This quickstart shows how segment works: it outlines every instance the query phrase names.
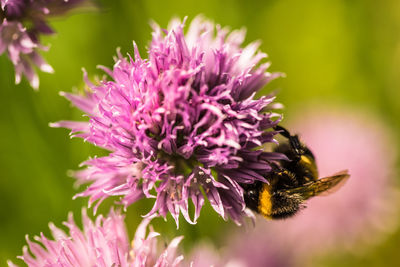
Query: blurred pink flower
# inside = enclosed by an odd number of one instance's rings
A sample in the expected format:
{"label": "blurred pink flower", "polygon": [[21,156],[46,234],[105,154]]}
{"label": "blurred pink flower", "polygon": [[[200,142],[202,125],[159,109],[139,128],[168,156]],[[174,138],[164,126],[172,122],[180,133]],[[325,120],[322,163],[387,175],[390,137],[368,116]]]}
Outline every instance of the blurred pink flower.
{"label": "blurred pink flower", "polygon": [[292,218],[276,221],[267,221],[259,215],[255,229],[235,229],[229,233],[225,248],[219,251],[208,245],[199,246],[192,255],[195,267],[207,262],[219,262],[216,266],[223,266],[227,263],[233,261],[241,267],[276,266],[308,266],[313,264],[308,260],[330,251],[350,251],[357,252],[381,241],[398,226],[399,198],[398,190],[393,186],[394,168],[396,156],[396,144],[391,137],[387,128],[379,119],[352,111],[338,110],[327,111],[323,108],[316,108],[299,114],[288,127],[294,133],[299,133],[302,141],[310,147],[316,157],[321,177],[330,175],[344,169],[348,169],[351,176],[344,186],[335,192],[327,196],[316,197],[307,202],[307,207]]}
{"label": "blurred pink flower", "polygon": [[0,55],[6,52],[15,69],[15,83],[20,83],[22,75],[25,75],[33,88],[36,89],[39,87],[39,79],[33,67],[35,64],[41,71],[51,73],[53,69],[42,57],[38,51],[49,49],[40,43],[40,36],[54,34],[53,30],[48,23],[48,18],[52,16],[61,15],[89,0],[1,0],[0,11]]}
{"label": "blurred pink flower", "polygon": [[222,267],[278,267],[293,266],[294,259],[286,252],[284,248],[276,246],[270,239],[267,243],[266,241],[262,236],[252,237],[253,240],[247,237],[247,232],[240,228],[239,231],[232,232],[229,238],[225,240],[227,244],[225,247],[219,249],[209,242],[204,242],[195,247],[189,258],[193,261],[187,263],[187,265],[192,264],[192,267],[201,267],[205,266]]}
{"label": "blurred pink flower", "polygon": [[[83,230],[80,230],[75,223],[70,213],[68,221],[63,224],[69,228],[69,235],[62,230],[50,223],[49,227],[55,240],[49,240],[42,234],[34,238],[37,243],[31,241],[26,237],[29,248],[25,246],[23,249],[23,255],[18,257],[24,261],[28,266],[49,267],[53,267],[102,266],[106,267],[111,266],[127,267],[168,266],[179,266],[184,256],[176,256],[176,248],[183,237],[174,238],[166,249],[160,254],[157,249],[157,241],[156,237],[160,235],[152,230],[146,236],[146,231],[151,218],[144,219],[137,229],[133,242],[130,245],[124,222],[124,216],[117,212],[111,211],[108,217],[98,216],[94,222],[87,217],[85,209],[83,212]],[[8,260],[8,266],[13,267],[17,266]]]}
{"label": "blurred pink flower", "polygon": [[380,233],[389,232],[393,230],[397,220],[399,195],[394,186],[396,150],[396,145],[389,133],[389,129],[377,118],[351,110],[319,108],[316,107],[293,118],[294,123],[290,126],[293,132],[299,133],[302,140],[314,152],[321,177],[328,176],[347,168],[351,176],[344,186],[335,192],[327,196],[313,198],[307,203],[307,207],[294,218],[280,222],[264,222],[271,231],[289,242],[300,240],[295,248],[303,251],[329,249],[337,247],[350,247],[360,241],[372,242],[377,240],[381,237]]}

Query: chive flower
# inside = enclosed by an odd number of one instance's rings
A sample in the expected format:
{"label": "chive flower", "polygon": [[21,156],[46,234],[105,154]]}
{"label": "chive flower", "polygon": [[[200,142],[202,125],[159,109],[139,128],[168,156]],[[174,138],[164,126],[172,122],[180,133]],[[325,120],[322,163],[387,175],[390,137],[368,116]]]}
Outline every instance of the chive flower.
{"label": "chive flower", "polygon": [[[133,240],[130,244],[124,221],[124,216],[119,213],[112,210],[107,217],[99,216],[93,222],[87,215],[84,209],[82,215],[83,227],[82,231],[75,223],[71,212],[68,221],[63,224],[69,229],[69,235],[51,223],[49,225],[54,240],[49,239],[42,234],[34,238],[36,242],[32,241],[26,236],[28,246],[23,247],[23,255],[18,257],[31,267],[48,267],[109,266],[132,267],[169,266],[171,267],[180,266],[184,256],[176,256],[177,247],[183,237],[175,237],[166,248],[162,250],[158,249],[157,240],[159,234],[151,229],[146,236],[147,229],[151,218],[144,219],[138,227]],[[13,262],[8,261],[8,267],[18,267]]]}
{"label": "chive flower", "polygon": [[20,83],[22,75],[26,77],[33,88],[37,89],[39,86],[39,79],[33,66],[37,66],[41,71],[51,73],[53,72],[53,68],[45,61],[39,53],[40,50],[48,50],[48,48],[40,43],[40,36],[54,34],[53,30],[48,24],[47,20],[49,16],[61,15],[85,1],[86,0],[0,0],[0,55],[6,53],[13,64],[15,69],[15,80],[16,84]]}
{"label": "chive flower", "polygon": [[[270,63],[259,63],[267,55],[258,51],[259,41],[241,48],[245,34],[244,30],[229,31],[201,17],[195,17],[185,35],[183,29],[186,21],[172,20],[168,29],[162,29],[154,23],[151,43],[148,50],[148,58],[142,59],[134,43],[134,58],[122,56],[120,52],[112,69],[101,67],[110,77],[96,84],[90,83],[85,72],[85,80],[88,87],[86,94],[61,93],[89,117],[89,122],[61,121],[50,126],[70,128],[72,137],[80,137],[89,142],[110,151],[106,157],[92,158],[82,164],[88,167],[73,174],[80,183],[91,183],[78,197],[90,196],[89,205],[95,202],[99,203],[110,196],[120,196],[120,203],[127,206],[142,198],[155,198],[155,203],[148,215],[157,214],[164,217],[170,212],[178,227],[180,212],[189,223],[195,223],[207,198],[214,210],[226,220],[229,215],[236,223],[241,224],[243,215],[251,216],[245,205],[241,183],[252,183],[257,180],[267,182],[265,178],[271,168],[269,161],[284,158],[281,154],[264,151],[263,145],[274,141],[273,126],[279,122],[280,116],[272,112],[274,96],[270,95],[255,98],[255,94],[269,82],[281,74],[267,72]],[[189,214],[189,199],[194,205],[193,213]]]}

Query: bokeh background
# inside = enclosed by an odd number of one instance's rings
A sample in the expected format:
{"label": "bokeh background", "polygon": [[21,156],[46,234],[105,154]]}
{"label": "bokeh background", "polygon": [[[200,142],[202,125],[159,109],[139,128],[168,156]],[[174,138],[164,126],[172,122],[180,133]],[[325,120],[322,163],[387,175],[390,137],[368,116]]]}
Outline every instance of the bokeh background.
{"label": "bokeh background", "polygon": [[[400,118],[400,1],[394,0],[371,1],[367,0],[344,1],[336,0],[316,1],[276,0],[260,1],[256,0],[238,1],[189,1],[121,0],[109,1],[98,1],[98,8],[74,11],[66,17],[52,19],[51,24],[59,34],[41,39],[44,44],[51,44],[51,50],[43,55],[55,69],[54,75],[40,73],[40,91],[33,91],[25,79],[18,87],[14,83],[14,71],[11,63],[5,55],[0,55],[0,266],[21,253],[25,240],[25,234],[32,236],[43,232],[48,235],[48,221],[60,225],[67,217],[67,212],[73,211],[77,220],[80,220],[81,207],[87,204],[87,199],[72,200],[72,196],[80,190],[73,186],[74,180],[66,175],[68,170],[78,168],[79,163],[92,156],[105,153],[79,139],[69,139],[67,130],[49,128],[48,123],[63,119],[81,119],[82,115],[57,93],[83,87],[81,67],[86,68],[91,77],[103,75],[96,65],[112,66],[116,48],[120,46],[123,53],[132,52],[132,40],[136,41],[143,56],[151,37],[150,18],[165,27],[172,16],[189,17],[189,21],[199,13],[224,26],[229,25],[232,29],[247,27],[246,43],[257,39],[262,40],[261,50],[268,53],[272,65],[271,70],[284,72],[288,76],[271,82],[261,93],[277,92],[278,101],[285,105],[283,123],[301,121],[304,112],[328,106],[333,110],[345,110],[363,115],[365,125],[369,123],[384,129],[385,143],[389,143],[391,164],[383,165],[384,169],[391,168],[388,186],[395,188],[400,180],[396,174],[400,161],[392,156],[398,149]],[[333,251],[313,257],[313,251],[308,251],[311,261],[290,263],[296,266],[308,265],[319,266],[400,266],[400,231],[395,223],[390,223],[390,231],[365,233],[372,235],[382,235],[377,242],[369,243],[361,242],[343,250],[338,247]],[[239,229],[230,222],[225,222],[208,206],[203,210],[197,225],[192,226],[181,220],[180,229],[176,230],[172,217],[166,222],[154,220],[153,224],[166,241],[178,234],[184,234],[183,251],[188,253],[199,244],[200,240],[207,240],[217,248],[239,243],[241,238],[229,239]],[[151,201],[143,200],[128,208],[126,224],[132,236],[140,219],[151,207]],[[108,213],[111,201],[107,201],[100,207],[100,213]],[[376,164],[380,166],[385,160],[385,155],[379,154]],[[386,203],[394,209],[400,207],[396,200]],[[367,146],[376,144],[373,139]],[[265,251],[272,245],[265,244]],[[349,126],[343,123],[344,130]],[[375,189],[371,186],[371,195]]]}

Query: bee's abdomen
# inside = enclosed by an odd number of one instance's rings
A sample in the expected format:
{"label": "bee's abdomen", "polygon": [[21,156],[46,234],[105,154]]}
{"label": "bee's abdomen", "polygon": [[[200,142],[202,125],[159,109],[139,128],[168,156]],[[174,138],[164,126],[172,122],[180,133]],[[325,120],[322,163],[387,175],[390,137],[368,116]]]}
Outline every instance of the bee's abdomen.
{"label": "bee's abdomen", "polygon": [[268,219],[282,219],[290,217],[297,213],[302,207],[303,199],[297,194],[288,194],[283,191],[273,191],[271,185],[265,183],[259,182],[254,182],[256,183],[243,185],[244,191],[244,197],[246,205],[250,209],[259,213],[263,216]]}
{"label": "bee's abdomen", "polygon": [[302,207],[303,200],[300,196],[296,194],[292,194],[290,195],[284,192],[280,192],[278,191],[271,195],[270,199],[271,205],[271,211],[270,218],[275,219],[284,219],[292,216],[298,212]]}

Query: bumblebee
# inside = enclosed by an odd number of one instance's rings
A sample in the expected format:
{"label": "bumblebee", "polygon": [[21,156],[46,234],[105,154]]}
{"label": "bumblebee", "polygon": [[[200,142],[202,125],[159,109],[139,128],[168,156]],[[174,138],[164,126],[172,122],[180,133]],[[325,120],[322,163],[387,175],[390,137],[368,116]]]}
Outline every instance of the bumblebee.
{"label": "bumblebee", "polygon": [[319,179],[315,158],[310,149],[300,141],[297,135],[291,135],[288,130],[280,126],[275,126],[275,130],[279,132],[287,141],[277,146],[275,152],[283,153],[290,160],[280,160],[276,162],[270,162],[272,170],[266,178],[268,183],[257,181],[252,184],[243,184],[245,202],[247,207],[259,213],[268,219],[282,219],[290,217],[294,215],[301,209],[305,207],[304,202],[308,199],[314,196],[330,193],[339,188],[349,177],[347,170],[335,174],[331,176]]}

